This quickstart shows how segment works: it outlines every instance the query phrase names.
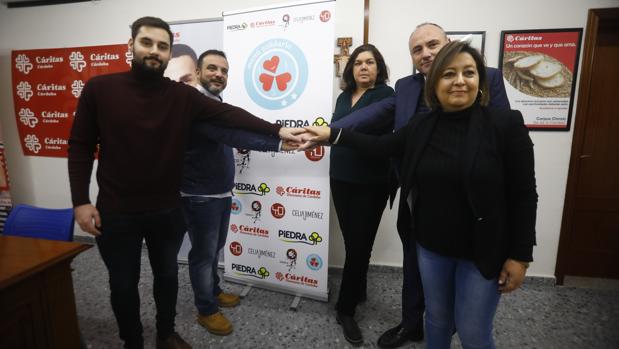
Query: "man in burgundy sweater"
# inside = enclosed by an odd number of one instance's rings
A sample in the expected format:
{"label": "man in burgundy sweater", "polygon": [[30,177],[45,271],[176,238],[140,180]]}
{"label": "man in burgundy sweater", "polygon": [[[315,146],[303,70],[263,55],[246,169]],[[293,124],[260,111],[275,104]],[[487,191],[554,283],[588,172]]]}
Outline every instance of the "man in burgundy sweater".
{"label": "man in burgundy sweater", "polygon": [[[85,85],[79,100],[69,141],[68,168],[75,219],[83,230],[95,236],[100,253],[109,273],[112,307],[119,326],[119,334],[126,348],[143,348],[143,343],[138,286],[140,271],[142,240],[146,241],[154,279],[153,289],[157,312],[157,348],[191,348],[174,330],[175,309],[178,289],[177,256],[185,230],[179,199],[179,186],[183,164],[183,157],[191,121],[204,119],[215,125],[230,127],[239,127],[266,134],[279,135],[283,140],[300,141],[296,135],[300,130],[284,128],[264,121],[239,108],[212,100],[193,88],[162,77],[170,56],[173,36],[167,23],[156,17],[143,17],[133,22],[128,47],[133,53],[132,69],[127,72],[94,77]],[[99,152],[97,179],[99,190],[96,207],[89,200],[89,185],[97,145]]]}

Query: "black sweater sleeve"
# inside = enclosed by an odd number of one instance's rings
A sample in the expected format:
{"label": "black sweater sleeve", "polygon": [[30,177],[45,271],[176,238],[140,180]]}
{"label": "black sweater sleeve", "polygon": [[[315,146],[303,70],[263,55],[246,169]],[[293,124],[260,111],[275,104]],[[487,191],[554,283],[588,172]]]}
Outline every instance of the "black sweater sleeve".
{"label": "black sweater sleeve", "polygon": [[195,120],[207,120],[213,124],[220,126],[232,128],[241,128],[259,133],[271,135],[278,135],[281,125],[274,124],[257,117],[241,108],[229,104],[216,101],[202,94],[194,88],[188,87],[190,95],[191,107],[191,114]]}

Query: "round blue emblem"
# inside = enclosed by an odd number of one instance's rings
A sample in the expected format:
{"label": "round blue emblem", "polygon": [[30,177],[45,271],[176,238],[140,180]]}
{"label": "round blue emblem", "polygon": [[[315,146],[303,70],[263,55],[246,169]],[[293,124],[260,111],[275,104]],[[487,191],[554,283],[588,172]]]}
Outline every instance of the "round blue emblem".
{"label": "round blue emblem", "polygon": [[232,198],[231,207],[231,213],[235,215],[237,215],[241,213],[242,209],[242,205],[241,201],[235,198]]}
{"label": "round blue emblem", "polygon": [[306,263],[309,269],[316,271],[322,268],[323,263],[322,259],[319,255],[315,254],[309,254],[306,259]]}
{"label": "round blue emblem", "polygon": [[245,68],[245,88],[250,97],[255,103],[264,108],[274,110],[286,108],[299,99],[307,84],[308,66],[305,56],[299,47],[291,41],[284,39],[271,39],[257,46],[248,58]]}

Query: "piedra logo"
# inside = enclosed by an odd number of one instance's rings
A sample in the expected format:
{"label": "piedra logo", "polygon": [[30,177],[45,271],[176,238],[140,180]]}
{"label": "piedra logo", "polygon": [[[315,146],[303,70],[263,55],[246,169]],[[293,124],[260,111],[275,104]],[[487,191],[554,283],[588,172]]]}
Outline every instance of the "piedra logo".
{"label": "piedra logo", "polygon": [[323,240],[321,236],[316,232],[312,232],[309,236],[304,233],[294,231],[282,230],[278,230],[278,236],[281,241],[289,243],[301,243],[311,245],[318,245]]}
{"label": "piedra logo", "polygon": [[239,264],[232,263],[231,269],[238,275],[256,278],[259,279],[265,279],[270,276],[270,272],[266,268],[262,266],[257,269],[255,267]]}
{"label": "piedra logo", "polygon": [[322,117],[318,117],[313,121],[305,119],[279,119],[274,122],[285,127],[291,127],[293,128],[310,126],[327,126],[330,124]]}
{"label": "piedra logo", "polygon": [[249,183],[245,183],[237,182],[234,188],[234,194],[239,195],[251,195],[264,196],[270,192],[270,189],[266,183],[261,183],[257,186],[253,184]]}

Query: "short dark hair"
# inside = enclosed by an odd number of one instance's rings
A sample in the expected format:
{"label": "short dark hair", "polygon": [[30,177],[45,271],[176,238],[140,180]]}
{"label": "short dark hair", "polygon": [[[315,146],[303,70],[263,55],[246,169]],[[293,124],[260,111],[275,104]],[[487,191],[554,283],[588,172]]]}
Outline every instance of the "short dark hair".
{"label": "short dark hair", "polygon": [[224,52],[219,50],[213,49],[209,49],[201,54],[198,59],[197,64],[198,69],[201,69],[204,58],[209,55],[217,55],[222,57],[227,60],[227,58]]}
{"label": "short dark hair", "polygon": [[342,77],[344,84],[343,91],[354,91],[357,86],[353,74],[354,63],[358,56],[363,52],[370,52],[372,53],[377,64],[377,76],[375,84],[377,85],[386,83],[388,80],[388,69],[385,63],[383,56],[375,46],[371,44],[365,44],[356,48],[352,53],[343,71]]}
{"label": "short dark hair", "polygon": [[444,46],[435,57],[427,77],[424,89],[424,98],[427,105],[430,109],[435,110],[440,107],[440,103],[436,94],[436,87],[441,76],[447,67],[459,53],[467,53],[471,55],[475,63],[479,78],[479,92],[476,100],[482,105],[487,105],[489,100],[489,93],[486,69],[484,59],[477,49],[473,48],[468,42],[456,41],[452,41]]}
{"label": "short dark hair", "polygon": [[131,36],[134,41],[141,27],[144,26],[159,28],[164,30],[168,33],[170,41],[170,45],[173,46],[173,34],[168,23],[159,18],[155,17],[145,16],[147,17],[142,17],[134,21],[131,26]]}
{"label": "short dark hair", "polygon": [[189,56],[195,63],[197,60],[197,56],[195,52],[190,46],[183,44],[177,44],[172,47],[171,58],[174,58],[182,56]]}

